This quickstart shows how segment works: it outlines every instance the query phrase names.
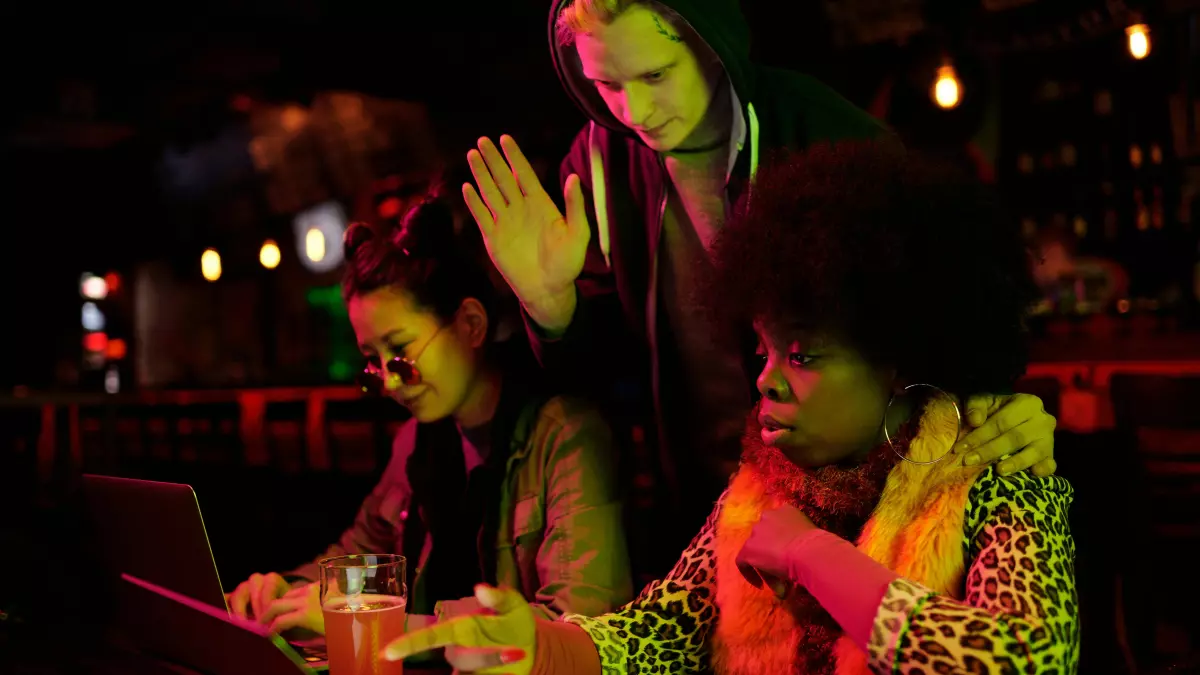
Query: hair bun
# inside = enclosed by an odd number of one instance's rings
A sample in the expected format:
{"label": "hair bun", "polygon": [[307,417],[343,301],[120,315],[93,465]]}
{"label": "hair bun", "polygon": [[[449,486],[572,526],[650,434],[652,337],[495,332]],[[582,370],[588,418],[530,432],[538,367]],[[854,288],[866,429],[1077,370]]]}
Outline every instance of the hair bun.
{"label": "hair bun", "polygon": [[408,211],[404,216],[398,229],[392,236],[393,245],[406,252],[407,255],[419,258],[441,258],[456,253],[457,245],[452,211],[444,201],[436,199],[426,199]]}
{"label": "hair bun", "polygon": [[362,245],[376,237],[375,229],[367,223],[363,222],[353,222],[346,230],[343,236],[343,247],[347,258],[353,257],[355,253]]}

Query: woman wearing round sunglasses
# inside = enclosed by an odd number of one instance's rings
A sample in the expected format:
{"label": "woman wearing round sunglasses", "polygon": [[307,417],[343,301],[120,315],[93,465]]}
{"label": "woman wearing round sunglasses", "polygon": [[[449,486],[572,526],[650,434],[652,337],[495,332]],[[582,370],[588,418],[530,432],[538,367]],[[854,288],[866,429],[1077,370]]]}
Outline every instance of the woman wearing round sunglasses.
{"label": "woman wearing round sunglasses", "polygon": [[400,553],[407,556],[410,618],[471,611],[474,585],[484,582],[515,588],[548,619],[564,613],[601,614],[629,601],[633,592],[614,472],[611,432],[596,410],[578,401],[553,395],[539,384],[527,343],[507,345],[493,340],[498,314],[495,291],[486,271],[455,237],[451,212],[442,201],[428,200],[408,213],[399,226],[354,224],[345,234],[346,264],[343,285],[350,320],[367,364],[359,380],[365,392],[387,395],[408,408],[413,417],[396,435],[392,458],[378,486],[366,498],[355,521],[338,542],[312,562],[284,574],[253,575],[229,596],[234,614],[254,618],[277,631],[297,627],[323,631],[315,581],[319,558],[349,553]]}

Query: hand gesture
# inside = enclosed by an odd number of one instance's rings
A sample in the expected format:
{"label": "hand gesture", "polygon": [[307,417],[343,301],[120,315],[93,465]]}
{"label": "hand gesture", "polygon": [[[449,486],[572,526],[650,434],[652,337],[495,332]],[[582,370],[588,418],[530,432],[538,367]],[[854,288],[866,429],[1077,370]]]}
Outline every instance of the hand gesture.
{"label": "hand gesture", "polygon": [[510,589],[499,589],[481,585],[476,587],[476,597],[483,609],[481,613],[457,617],[407,634],[393,641],[384,648],[382,655],[383,660],[397,661],[434,649],[446,647],[446,658],[457,673],[508,673],[514,675],[525,675],[531,672],[535,651],[536,619],[530,606],[518,592]]}
{"label": "hand gesture", "polygon": [[506,135],[500,138],[503,156],[489,138],[480,138],[477,150],[468,151],[467,159],[479,190],[468,183],[463,186],[464,199],[480,229],[492,261],[535,321],[544,328],[552,331],[564,329],[570,322],[574,309],[574,282],[582,270],[590,237],[590,233],[579,177],[573,174],[566,181],[564,192],[567,212],[565,218],[542,186],[534,170],[511,137]]}

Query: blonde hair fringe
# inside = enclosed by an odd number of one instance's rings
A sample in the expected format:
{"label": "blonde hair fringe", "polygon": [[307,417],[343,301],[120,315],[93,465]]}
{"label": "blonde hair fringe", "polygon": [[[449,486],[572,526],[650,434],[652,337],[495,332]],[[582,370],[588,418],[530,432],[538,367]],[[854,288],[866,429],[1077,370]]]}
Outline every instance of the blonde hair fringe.
{"label": "blonde hair fringe", "polygon": [[569,0],[561,9],[556,21],[557,39],[562,46],[572,44],[578,35],[591,33],[600,26],[608,25],[638,0]]}

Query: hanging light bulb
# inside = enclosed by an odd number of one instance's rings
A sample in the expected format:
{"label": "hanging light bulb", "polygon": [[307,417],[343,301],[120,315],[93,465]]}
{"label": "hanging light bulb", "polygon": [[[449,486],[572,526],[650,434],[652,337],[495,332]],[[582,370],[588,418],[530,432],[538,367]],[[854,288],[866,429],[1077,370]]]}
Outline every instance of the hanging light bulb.
{"label": "hanging light bulb", "polygon": [[936,80],[932,91],[934,101],[943,109],[950,109],[955,107],[959,104],[961,97],[961,86],[954,69],[947,61],[943,66],[939,67]]}
{"label": "hanging light bulb", "polygon": [[201,269],[203,277],[209,281],[216,281],[220,278],[222,271],[220,256],[215,249],[209,248],[204,251],[201,257]]}
{"label": "hanging light bulb", "polygon": [[263,244],[260,250],[259,260],[263,267],[267,269],[274,269],[279,265],[281,258],[281,253],[277,244],[272,240],[268,238]]}
{"label": "hanging light bulb", "polygon": [[1128,49],[1133,58],[1139,60],[1144,59],[1150,52],[1151,46],[1149,34],[1149,27],[1145,24],[1135,24],[1126,28],[1128,40]]}

